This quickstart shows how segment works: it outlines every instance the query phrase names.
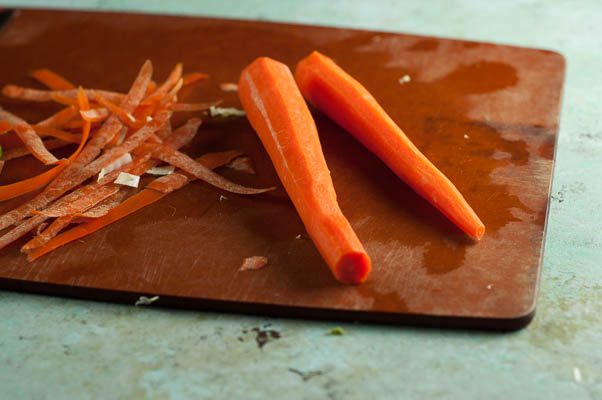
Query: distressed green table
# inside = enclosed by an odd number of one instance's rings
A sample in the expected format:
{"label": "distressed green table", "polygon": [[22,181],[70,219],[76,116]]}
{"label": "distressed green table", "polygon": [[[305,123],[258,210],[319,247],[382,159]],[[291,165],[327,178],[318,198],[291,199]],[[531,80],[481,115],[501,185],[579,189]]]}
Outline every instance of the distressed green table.
{"label": "distressed green table", "polygon": [[[602,3],[596,0],[574,2],[521,0],[492,3],[475,0],[374,2],[344,0],[289,2],[275,0],[233,1],[188,1],[48,0],[19,1],[20,6],[124,10],[266,19],[408,32],[555,49],[567,57],[568,69],[541,288],[537,316],[528,329],[510,334],[502,334],[345,324],[343,337],[328,334],[337,323],[283,320],[103,304],[5,292],[0,292],[0,399],[87,398],[297,398],[301,399],[410,398],[459,398],[602,399],[602,269],[597,267],[602,256],[599,215],[602,204],[602,72]],[[10,2],[0,1],[0,6],[15,5]]]}

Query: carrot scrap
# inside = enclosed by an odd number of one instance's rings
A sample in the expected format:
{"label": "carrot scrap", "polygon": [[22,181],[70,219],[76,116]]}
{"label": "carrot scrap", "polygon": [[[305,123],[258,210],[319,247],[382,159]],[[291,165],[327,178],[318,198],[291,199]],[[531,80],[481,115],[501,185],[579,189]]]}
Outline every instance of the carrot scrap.
{"label": "carrot scrap", "polygon": [[141,148],[151,153],[153,157],[179,168],[194,176],[199,179],[204,181],[218,188],[234,193],[251,195],[262,193],[273,190],[273,187],[259,189],[246,187],[232,182],[213,172],[185,154],[165,145],[147,144],[142,144]]}
{"label": "carrot scrap", "polygon": [[12,124],[6,121],[2,121],[4,120],[0,121],[0,135],[4,134],[12,130]]}
{"label": "carrot scrap", "polygon": [[238,85],[235,83],[230,82],[220,83],[220,88],[222,91],[229,92],[237,92],[238,90]]}
{"label": "carrot scrap", "polygon": [[80,144],[82,137],[79,135],[64,131],[53,127],[41,125],[32,125],[33,130],[41,137],[45,137],[50,136],[61,140],[65,142],[74,143]]}
{"label": "carrot scrap", "polygon": [[40,138],[35,132],[31,125],[22,119],[0,107],[0,119],[4,120],[11,124],[14,130],[25,145],[35,157],[47,165],[57,163],[58,159],[45,148],[44,144]]}
{"label": "carrot scrap", "polygon": [[52,71],[47,69],[37,69],[32,72],[31,75],[34,79],[48,87],[49,89],[56,90],[65,90],[74,89],[76,86],[63,77]]}
{"label": "carrot scrap", "polygon": [[[49,102],[54,101],[53,96],[57,95],[74,99],[77,97],[77,89],[61,90],[41,90],[23,87],[15,85],[7,85],[2,89],[2,93],[9,98],[39,102]],[[124,99],[125,95],[121,93],[99,90],[94,90],[94,92],[98,93],[107,99],[113,102],[119,102]],[[88,97],[92,97],[92,91],[86,88],[86,93]]]}
{"label": "carrot scrap", "polygon": [[332,180],[321,147],[315,123],[288,67],[280,62],[264,57],[257,59],[243,70],[239,83],[239,96],[248,118],[267,151],[283,184],[310,236],[336,278],[341,282],[356,284],[366,280],[371,268],[371,260],[350,224],[339,208]]}
{"label": "carrot scrap", "polygon": [[253,256],[245,259],[244,259],[239,271],[258,270],[263,268],[268,264],[268,260],[267,257],[263,256]]}
{"label": "carrot scrap", "polygon": [[80,196],[69,202],[60,201],[41,211],[35,213],[51,217],[60,217],[70,215],[77,215],[95,206],[117,192],[119,188],[114,185],[95,185],[94,190],[89,193]]}
{"label": "carrot scrap", "polygon": [[[0,231],[20,221],[33,211],[42,208],[74,187],[83,182],[77,179],[81,166],[86,165],[98,156],[106,144],[120,131],[123,126],[116,117],[109,117],[100,129],[87,144],[73,163],[46,187],[44,191],[20,206],[0,216]],[[129,91],[120,105],[125,109],[132,110],[137,106],[144,96],[146,87],[152,74],[152,65],[149,61],[145,61]],[[9,232],[0,238],[0,249],[10,243],[11,234]]]}
{"label": "carrot scrap", "polygon": [[216,106],[222,102],[220,101],[212,101],[214,102],[194,103],[175,103],[169,108],[175,112],[180,112],[187,111],[185,112],[196,111],[204,111]]}
{"label": "carrot scrap", "polygon": [[313,53],[298,63],[295,74],[298,85],[305,98],[320,110],[333,119],[382,160],[403,180],[467,234],[478,241],[485,233],[485,226],[452,182],[423,155],[383,109],[366,88],[348,74],[331,59],[317,52]]}
{"label": "carrot scrap", "polygon": [[[29,253],[28,260],[33,261],[46,254],[66,244],[84,237],[145,207],[163,198],[167,194],[150,189],[144,189],[109,211],[103,216],[77,226],[65,232],[58,235],[42,246]],[[198,163],[208,168],[214,169],[231,161],[233,157],[237,157],[242,153],[235,151],[209,154],[197,159]],[[0,238],[0,248],[2,245],[2,238]],[[44,216],[36,216],[40,219]],[[167,178],[163,177],[158,179]]]}
{"label": "carrot scrap", "polygon": [[189,73],[184,75],[183,78],[183,82],[184,86],[188,86],[192,84],[201,82],[208,79],[210,77],[208,74],[204,73],[196,72],[192,72],[194,73]]}
{"label": "carrot scrap", "polygon": [[101,106],[105,107],[107,111],[115,115],[119,118],[121,122],[131,127],[138,127],[137,121],[135,117],[129,112],[111,102],[100,95],[95,94],[94,98]]}
{"label": "carrot scrap", "polygon": [[[4,155],[4,160],[7,161],[25,156],[27,156],[31,154],[28,148],[24,146],[16,147],[5,150]],[[49,150],[57,149],[72,144],[72,143],[57,139],[52,139],[50,140],[45,140],[44,143],[45,147]]]}
{"label": "carrot scrap", "polygon": [[36,126],[52,127],[59,128],[65,127],[65,125],[73,119],[78,113],[77,107],[70,106],[63,109],[49,117],[37,123]]}
{"label": "carrot scrap", "polygon": [[228,164],[226,167],[231,169],[249,174],[256,174],[256,172],[252,165],[251,161],[249,157],[238,157]]}
{"label": "carrot scrap", "polygon": [[56,177],[68,164],[68,162],[58,160],[59,164],[51,169],[36,176],[10,184],[0,186],[0,201],[8,200],[39,189],[45,186],[50,181]]}
{"label": "carrot scrap", "polygon": [[79,112],[81,116],[84,121],[93,122],[100,122],[105,120],[110,114],[108,109],[104,108],[93,108],[95,109],[81,110]]}
{"label": "carrot scrap", "polygon": [[43,227],[41,231],[38,231],[36,236],[29,241],[21,248],[21,252],[27,254],[37,248],[42,246],[54,237],[60,233],[60,232],[74,221],[75,217],[71,216],[65,216],[56,218],[53,222],[44,229]]}

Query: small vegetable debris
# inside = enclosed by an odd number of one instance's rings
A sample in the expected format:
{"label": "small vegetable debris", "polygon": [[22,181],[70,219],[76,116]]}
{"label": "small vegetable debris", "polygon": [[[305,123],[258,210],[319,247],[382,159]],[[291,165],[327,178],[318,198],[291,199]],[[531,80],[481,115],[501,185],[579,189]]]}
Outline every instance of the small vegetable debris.
{"label": "small vegetable debris", "polygon": [[126,165],[132,163],[133,159],[130,153],[126,153],[121,156],[102,169],[99,173],[97,181],[99,181],[105,176],[111,172],[119,169]]}
{"label": "small vegetable debris", "polygon": [[245,259],[238,271],[258,270],[263,268],[268,264],[268,260],[267,257],[263,256],[253,256]]}
{"label": "small vegetable debris", "polygon": [[115,184],[127,186],[135,188],[137,188],[139,184],[140,178],[140,176],[124,172],[120,172],[117,178],[114,182]]}
{"label": "small vegetable debris", "polygon": [[330,335],[339,336],[345,335],[346,332],[345,331],[342,327],[338,326],[333,328],[330,330]]}
{"label": "small vegetable debris", "polygon": [[158,296],[149,297],[145,296],[140,296],[138,300],[136,301],[134,305],[137,306],[141,306],[150,305],[158,300],[159,300],[160,297]]}
{"label": "small vegetable debris", "polygon": [[175,170],[176,169],[172,166],[157,166],[151,168],[146,171],[147,174],[157,176],[163,176],[168,175],[174,172]]}
{"label": "small vegetable debris", "polygon": [[237,158],[227,165],[226,167],[239,171],[250,174],[256,174],[256,172],[251,163],[251,161],[249,157],[244,156],[242,157]]}
{"label": "small vegetable debris", "polygon": [[407,74],[403,76],[398,80],[399,84],[403,84],[407,83],[411,81],[411,77]]}
{"label": "small vegetable debris", "polygon": [[238,91],[238,85],[235,83],[229,82],[224,83],[220,84],[220,88],[222,91],[229,92],[234,92]]}
{"label": "small vegetable debris", "polygon": [[209,113],[212,118],[220,117],[225,118],[239,117],[243,117],[247,114],[243,110],[232,107],[225,108],[223,107],[211,106],[209,109]]}

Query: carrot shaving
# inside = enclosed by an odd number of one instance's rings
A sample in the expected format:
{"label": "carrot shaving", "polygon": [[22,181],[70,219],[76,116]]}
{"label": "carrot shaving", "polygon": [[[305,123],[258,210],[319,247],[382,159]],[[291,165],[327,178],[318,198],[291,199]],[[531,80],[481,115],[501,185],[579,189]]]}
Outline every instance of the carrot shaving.
{"label": "carrot shaving", "polygon": [[74,89],[76,86],[63,77],[52,71],[47,69],[37,69],[32,72],[31,75],[34,79],[48,87],[49,89],[56,90],[65,90]]}
{"label": "carrot shaving", "polygon": [[95,100],[102,106],[106,108],[108,112],[114,114],[119,118],[121,122],[129,126],[134,128],[139,127],[136,118],[129,112],[111,102],[100,95],[95,94]]}
{"label": "carrot shaving", "polygon": [[[16,147],[5,150],[4,153],[3,160],[7,161],[25,156],[29,156],[31,154],[28,148],[24,146]],[[50,150],[61,148],[71,144],[73,144],[59,139],[44,140],[44,144],[47,149]]]}
{"label": "carrot shaving", "polygon": [[82,139],[80,135],[74,134],[55,128],[47,126],[41,125],[32,125],[32,127],[37,134],[42,137],[50,136],[61,140],[65,142],[74,143],[79,144]]}
{"label": "carrot shaving", "polygon": [[222,101],[213,101],[215,102],[193,103],[176,103],[172,104],[170,108],[175,112],[204,111],[209,109],[212,107],[219,105]]}
{"label": "carrot shaving", "polygon": [[[61,90],[41,90],[23,87],[15,85],[7,85],[2,89],[2,93],[9,98],[38,102],[48,102],[55,101],[53,95],[57,95],[74,99],[77,97],[77,89]],[[93,91],[101,95],[105,98],[113,102],[121,102],[125,98],[125,94],[101,90],[93,90],[86,89],[86,94],[90,97]]]}
{"label": "carrot shaving", "polygon": [[[81,166],[86,165],[98,156],[106,144],[120,131],[123,126],[116,117],[109,117],[98,132],[91,139],[83,149],[75,161],[56,178],[44,191],[20,206],[0,216],[0,231],[22,220],[33,211],[42,208],[85,180],[87,178],[80,179],[80,172]],[[147,60],[141,68],[128,94],[123,99],[121,105],[124,109],[133,110],[143,98],[148,83],[152,74],[152,64]],[[0,238],[0,249],[12,242],[14,236],[10,231]]]}
{"label": "carrot shaving", "polygon": [[56,219],[48,226],[44,229],[37,233],[37,235],[28,242],[21,248],[21,252],[26,254],[32,251],[37,248],[42,246],[53,238],[74,221],[75,217],[71,216],[64,216]]}
{"label": "carrot shaving", "polygon": [[0,119],[4,120],[12,125],[14,130],[25,145],[35,157],[47,165],[57,163],[58,159],[46,149],[42,141],[31,126],[27,122],[13,114],[8,112],[0,107]]}
{"label": "carrot shaving", "polygon": [[[144,189],[141,191],[129,198],[119,205],[113,208],[103,216],[92,221],[80,225],[58,235],[44,245],[31,252],[28,256],[28,261],[33,261],[46,254],[64,245],[76,240],[80,239],[137,211],[163,198],[167,194],[150,189]],[[226,164],[231,161],[234,157],[238,157],[242,153],[235,151],[216,153],[200,157],[197,161],[207,168],[213,169]]]}
{"label": "carrot shaving", "polygon": [[199,83],[208,79],[210,76],[209,74],[197,72],[192,72],[194,73],[189,73],[184,75],[183,78],[183,82],[184,86],[188,86],[195,83]]}
{"label": "carrot shaving", "polygon": [[109,111],[105,108],[94,108],[96,109],[80,110],[79,112],[81,116],[84,121],[93,122],[100,122],[105,120],[109,115]]}
{"label": "carrot shaving", "polygon": [[59,202],[40,212],[36,212],[36,214],[40,214],[49,217],[60,217],[70,215],[77,215],[95,206],[116,193],[120,189],[115,185],[106,185],[98,186],[98,184],[94,191],[85,195],[81,196],[70,202]]}
{"label": "carrot shaving", "polygon": [[57,103],[60,104],[68,106],[77,106],[77,99],[57,93],[52,93],[51,96],[52,100]]}
{"label": "carrot shaving", "polygon": [[49,117],[41,121],[36,124],[38,126],[61,128],[63,127],[75,117],[76,117],[78,112],[77,107],[69,106],[56,113]]}
{"label": "carrot shaving", "polygon": [[58,165],[47,171],[36,176],[21,181],[6,185],[0,186],[0,201],[8,200],[39,189],[43,187],[60,173],[69,163],[60,160]]}
{"label": "carrot shaving", "polygon": [[4,134],[12,130],[12,124],[6,121],[0,121],[0,135]]}
{"label": "carrot shaving", "polygon": [[233,193],[250,195],[263,193],[275,189],[272,187],[259,189],[246,187],[232,182],[213,172],[185,154],[165,145],[149,144],[145,144],[141,146],[145,151],[150,152],[152,156],[183,170],[199,179],[204,181],[216,187]]}

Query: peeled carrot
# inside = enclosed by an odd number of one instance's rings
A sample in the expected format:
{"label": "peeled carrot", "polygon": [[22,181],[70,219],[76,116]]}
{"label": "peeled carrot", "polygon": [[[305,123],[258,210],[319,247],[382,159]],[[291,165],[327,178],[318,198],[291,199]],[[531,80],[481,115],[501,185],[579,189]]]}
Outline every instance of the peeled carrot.
{"label": "peeled carrot", "polygon": [[339,208],[331,177],[323,155],[315,124],[290,71],[287,66],[268,58],[259,58],[243,70],[239,83],[239,95],[248,118],[267,151],[283,184],[298,212],[310,236],[334,275],[339,281],[347,283],[360,283],[366,279],[371,269],[371,261],[353,229]]}
{"label": "peeled carrot", "polygon": [[74,85],[65,78],[50,70],[46,69],[36,69],[31,74],[32,77],[49,88],[53,90],[63,90],[74,89],[76,85]]}
{"label": "peeled carrot", "polygon": [[[168,193],[164,193],[151,189],[143,189],[143,190],[129,198],[122,203],[108,211],[105,215],[71,229],[55,237],[42,246],[29,253],[28,260],[32,261],[64,245],[88,235],[141,209],[163,198]],[[215,153],[200,157],[197,161],[206,168],[213,169],[226,164],[240,155],[240,152],[232,151],[227,152]],[[39,218],[43,220],[44,216],[37,216],[33,218]],[[183,181],[182,186],[189,182]],[[163,177],[158,179],[167,178]]]}
{"label": "peeled carrot", "polygon": [[422,154],[382,108],[370,93],[357,81],[349,75],[331,59],[317,52],[313,53],[298,63],[295,73],[297,84],[306,99],[348,131],[366,147],[378,156],[394,172],[417,192],[445,215],[467,234],[473,238],[480,239],[485,231],[485,226],[452,182],[441,172]]}

